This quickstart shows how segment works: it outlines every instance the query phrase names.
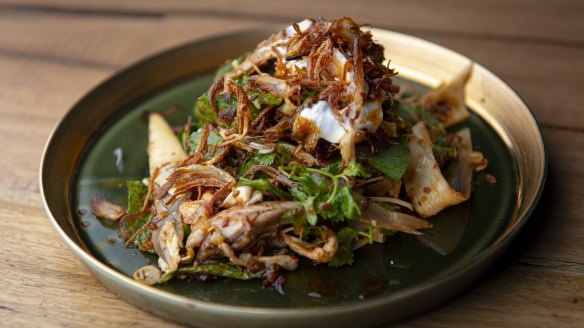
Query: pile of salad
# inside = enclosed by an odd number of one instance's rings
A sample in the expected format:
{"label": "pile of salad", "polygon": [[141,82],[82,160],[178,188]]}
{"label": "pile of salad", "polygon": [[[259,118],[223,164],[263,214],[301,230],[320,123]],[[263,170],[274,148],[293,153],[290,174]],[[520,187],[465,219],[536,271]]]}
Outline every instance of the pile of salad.
{"label": "pile of salad", "polygon": [[[480,152],[474,151],[468,128],[453,133],[446,129],[467,119],[470,115],[464,104],[464,86],[472,71],[471,66],[454,79],[423,95],[403,91],[391,81],[396,74],[384,57],[384,46],[374,42],[373,35],[349,18],[327,20],[320,18],[294,23],[260,43],[253,51],[227,63],[220,69],[208,91],[197,99],[193,114],[178,136],[160,114],[150,114],[148,151],[150,178],[128,182],[129,208],[109,216],[120,217],[120,229],[128,244],[158,255],[158,266],[150,265],[136,271],[135,279],[149,285],[165,282],[174,277],[206,280],[217,277],[237,279],[263,279],[264,284],[281,288],[285,278],[283,272],[297,269],[301,257],[326,265],[337,267],[353,264],[355,250],[372,243],[382,243],[396,233],[419,234],[432,226],[426,218],[470,198],[472,174],[486,167],[487,161]],[[102,200],[91,205],[93,212],[102,217],[112,211],[112,205]]]}

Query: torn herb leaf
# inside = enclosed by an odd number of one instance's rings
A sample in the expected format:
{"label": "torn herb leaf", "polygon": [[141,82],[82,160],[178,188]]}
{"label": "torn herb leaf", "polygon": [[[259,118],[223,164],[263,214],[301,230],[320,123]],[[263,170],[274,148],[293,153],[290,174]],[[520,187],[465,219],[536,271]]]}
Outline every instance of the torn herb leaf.
{"label": "torn herb leaf", "polygon": [[210,96],[207,92],[198,98],[193,112],[196,123],[199,125],[216,122],[218,119],[217,115],[214,110],[210,100]]}
{"label": "torn herb leaf", "polygon": [[380,150],[375,155],[365,151],[367,158],[369,166],[370,165],[394,181],[399,181],[405,173],[409,164],[410,158],[409,150],[406,145],[398,144],[394,144],[388,148]]}
{"label": "torn herb leaf", "polygon": [[267,179],[252,179],[240,178],[237,186],[249,186],[257,190],[270,191],[273,195],[282,199],[290,199],[290,196]]}
{"label": "torn herb leaf", "polygon": [[[146,196],[148,189],[141,181],[127,181],[128,197],[128,214],[132,214],[139,213],[142,207],[144,197]],[[134,240],[133,242],[140,250],[152,252],[154,251],[152,246],[149,242],[151,233],[150,229],[144,229]],[[126,223],[126,229],[130,236],[137,232],[141,228],[152,220],[151,214],[149,214],[144,217],[133,220]]]}
{"label": "torn herb leaf", "polygon": [[363,165],[355,161],[351,161],[344,169],[342,173],[343,176],[345,176],[367,178],[371,177],[371,173],[367,172]]}
{"label": "torn herb leaf", "polygon": [[252,167],[256,165],[269,166],[273,164],[276,157],[277,153],[271,153],[267,154],[257,154],[247,161],[238,170],[238,174],[241,176],[246,175],[249,170]]}
{"label": "torn herb leaf", "polygon": [[352,247],[353,242],[358,240],[358,236],[356,230],[351,227],[345,227],[340,230],[337,233],[338,248],[336,256],[330,264],[331,267],[338,267],[346,265],[352,265],[354,260],[354,255]]}

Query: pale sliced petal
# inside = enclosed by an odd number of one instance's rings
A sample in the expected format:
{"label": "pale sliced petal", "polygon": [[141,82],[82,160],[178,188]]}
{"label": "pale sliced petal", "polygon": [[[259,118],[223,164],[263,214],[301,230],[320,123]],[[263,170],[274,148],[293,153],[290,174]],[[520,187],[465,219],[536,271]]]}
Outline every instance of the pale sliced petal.
{"label": "pale sliced petal", "polygon": [[418,122],[412,129],[412,134],[408,142],[408,146],[410,150],[410,162],[403,179],[405,187],[414,207],[418,213],[424,217],[432,216],[447,207],[461,203],[469,198],[470,194],[462,194],[454,190],[443,176],[432,152],[432,144],[426,128],[424,122]]}
{"label": "pale sliced petal", "polygon": [[444,127],[449,127],[462,122],[468,119],[470,115],[465,105],[465,93],[464,91],[466,83],[470,77],[472,70],[472,64],[451,81],[444,83],[438,88],[429,92],[424,98],[423,102],[426,106],[431,108],[440,102],[447,102],[449,105],[449,109],[447,113],[439,113],[439,120],[443,123]]}
{"label": "pale sliced petal", "polygon": [[148,150],[150,174],[153,175],[154,170],[168,163],[178,163],[184,161],[187,157],[178,138],[177,137],[163,117],[157,113],[152,113],[149,117],[149,125],[148,129],[149,133],[149,139]]}

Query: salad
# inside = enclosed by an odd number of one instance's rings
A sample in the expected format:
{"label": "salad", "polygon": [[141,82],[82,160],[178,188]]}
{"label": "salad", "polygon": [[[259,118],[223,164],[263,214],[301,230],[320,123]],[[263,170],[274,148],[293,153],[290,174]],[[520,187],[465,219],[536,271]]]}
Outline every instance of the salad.
{"label": "salad", "polygon": [[285,279],[283,272],[297,269],[301,256],[323,265],[338,267],[353,264],[354,250],[372,243],[382,243],[396,233],[421,234],[432,225],[426,218],[470,198],[472,174],[486,167],[487,161],[481,153],[474,150],[468,128],[453,132],[448,129],[470,116],[464,104],[464,86],[472,71],[471,65],[454,79],[423,95],[398,87],[392,80],[396,73],[385,59],[383,46],[374,41],[374,36],[349,18],[327,20],[320,18],[294,23],[263,41],[251,52],[228,62],[219,69],[209,91],[197,98],[192,115],[178,136],[159,113],[150,113],[148,153],[150,176],[142,181],[128,181],[128,211],[97,197],[91,208],[97,216],[118,219],[126,244],[158,255],[158,264],[137,269],[133,278],[148,285],[162,283],[175,277],[205,280],[218,277],[237,279],[263,279],[264,284],[281,288]]}

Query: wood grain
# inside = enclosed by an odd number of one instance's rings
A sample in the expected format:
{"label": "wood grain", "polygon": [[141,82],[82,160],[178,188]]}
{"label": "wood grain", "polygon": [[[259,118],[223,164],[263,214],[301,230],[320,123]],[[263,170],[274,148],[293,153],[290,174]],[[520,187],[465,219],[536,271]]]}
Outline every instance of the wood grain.
{"label": "wood grain", "polygon": [[302,16],[353,16],[362,21],[425,38],[465,54],[491,69],[514,87],[529,103],[542,126],[550,157],[549,176],[543,197],[532,218],[503,258],[468,293],[430,313],[405,322],[404,326],[422,327],[471,326],[531,327],[538,326],[578,327],[584,320],[584,207],[584,116],[582,112],[584,76],[584,7],[581,2],[569,1],[538,2],[525,0],[497,1],[371,1],[366,6],[377,10],[363,10],[364,2],[340,1],[335,5],[319,1],[272,2],[255,0],[244,6],[233,0],[216,0],[211,2],[173,1],[160,2],[95,0],[81,2],[60,0],[46,1],[35,0],[15,1],[0,0],[0,219],[0,326],[175,326],[133,307],[102,287],[74,257],[46,218],[38,192],[37,174],[42,148],[53,127],[78,98],[115,71],[146,56],[187,41],[288,20]]}

